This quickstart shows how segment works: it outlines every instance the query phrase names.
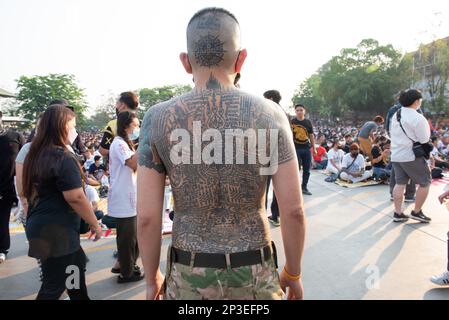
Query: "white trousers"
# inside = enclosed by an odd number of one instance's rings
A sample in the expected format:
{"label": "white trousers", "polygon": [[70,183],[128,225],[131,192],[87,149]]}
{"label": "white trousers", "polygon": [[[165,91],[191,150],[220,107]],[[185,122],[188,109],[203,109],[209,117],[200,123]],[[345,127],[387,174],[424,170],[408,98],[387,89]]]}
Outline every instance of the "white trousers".
{"label": "white trousers", "polygon": [[343,180],[350,181],[354,183],[357,183],[365,180],[369,178],[373,175],[373,173],[370,169],[370,171],[365,171],[363,175],[360,177],[354,177],[344,172],[341,173],[340,178]]}

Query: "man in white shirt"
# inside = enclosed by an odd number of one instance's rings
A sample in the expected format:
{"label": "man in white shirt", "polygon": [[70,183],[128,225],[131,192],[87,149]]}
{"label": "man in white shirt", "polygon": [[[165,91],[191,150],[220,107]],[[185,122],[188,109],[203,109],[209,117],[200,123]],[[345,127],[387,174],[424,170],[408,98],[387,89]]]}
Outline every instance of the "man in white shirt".
{"label": "man in white shirt", "polygon": [[414,142],[425,143],[429,142],[430,136],[430,127],[425,117],[416,110],[420,108],[422,101],[422,96],[420,92],[411,88],[401,94],[399,101],[403,107],[396,112],[392,117],[390,130],[392,143],[391,148],[391,157],[396,177],[396,185],[393,191],[393,195],[395,207],[394,222],[401,222],[406,221],[410,218],[402,212],[402,206],[405,188],[410,179],[416,182],[419,186],[416,195],[415,207],[411,214],[411,218],[426,223],[430,222],[431,219],[425,216],[421,210],[428,195],[431,182],[431,176],[429,167],[424,157],[420,157],[416,158],[413,149]]}
{"label": "man in white shirt", "polygon": [[88,151],[86,157],[86,161],[85,159],[84,167],[87,169],[85,170],[89,170],[90,166],[96,161],[94,159],[95,155],[95,151],[93,146],[89,146],[91,147],[88,147]]}
{"label": "man in white shirt", "polygon": [[341,179],[349,182],[356,183],[366,180],[372,176],[372,171],[365,171],[365,161],[364,157],[360,154],[360,150],[358,144],[354,143],[350,147],[350,153],[346,154],[343,159],[342,166],[342,171],[340,175]]}
{"label": "man in white shirt", "polygon": [[339,173],[342,168],[342,162],[345,155],[344,151],[339,148],[340,146],[339,142],[336,139],[332,144],[331,148],[328,152],[328,162],[326,170],[331,173],[336,174],[338,175]]}

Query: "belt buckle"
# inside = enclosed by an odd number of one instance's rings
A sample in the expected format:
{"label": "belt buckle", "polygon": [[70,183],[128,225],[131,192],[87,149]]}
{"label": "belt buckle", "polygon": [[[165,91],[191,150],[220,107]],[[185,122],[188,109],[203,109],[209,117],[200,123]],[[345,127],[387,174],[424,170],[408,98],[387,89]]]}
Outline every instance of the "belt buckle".
{"label": "belt buckle", "polygon": [[231,271],[232,268],[231,263],[230,255],[228,252],[226,255],[225,253],[226,267],[227,271]]}
{"label": "belt buckle", "polygon": [[195,261],[196,253],[194,252],[190,252],[190,270],[193,271],[193,269],[195,266]]}
{"label": "belt buckle", "polygon": [[260,251],[261,263],[261,264],[264,268],[266,264],[265,261],[265,257],[264,248],[260,248],[259,251]]}

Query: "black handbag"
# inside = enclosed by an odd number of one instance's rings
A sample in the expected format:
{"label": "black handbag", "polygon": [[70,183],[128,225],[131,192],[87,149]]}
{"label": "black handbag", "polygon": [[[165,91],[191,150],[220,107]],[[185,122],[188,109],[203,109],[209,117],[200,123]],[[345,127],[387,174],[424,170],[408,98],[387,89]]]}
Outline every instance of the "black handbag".
{"label": "black handbag", "polygon": [[430,154],[433,149],[433,145],[430,141],[425,143],[416,142],[408,136],[405,130],[402,125],[401,120],[401,109],[399,109],[396,114],[396,118],[402,130],[407,137],[407,138],[411,140],[413,144],[412,150],[416,158],[424,157],[424,158],[428,160],[430,158]]}

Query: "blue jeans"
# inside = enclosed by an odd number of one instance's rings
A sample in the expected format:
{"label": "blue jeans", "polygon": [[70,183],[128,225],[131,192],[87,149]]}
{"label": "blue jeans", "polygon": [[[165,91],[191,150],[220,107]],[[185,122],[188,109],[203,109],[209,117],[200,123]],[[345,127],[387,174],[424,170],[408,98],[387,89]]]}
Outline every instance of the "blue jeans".
{"label": "blue jeans", "polygon": [[386,170],[386,168],[374,167],[373,168],[373,177],[379,179],[385,179],[389,177],[390,177],[390,171]]}
{"label": "blue jeans", "polygon": [[303,170],[302,183],[302,190],[306,190],[310,175],[311,164],[312,162],[312,157],[311,152],[309,148],[300,148],[296,147],[296,152],[298,161]]}
{"label": "blue jeans", "polygon": [[320,162],[316,162],[316,169],[319,170],[323,170],[327,168],[328,160],[323,160]]}

